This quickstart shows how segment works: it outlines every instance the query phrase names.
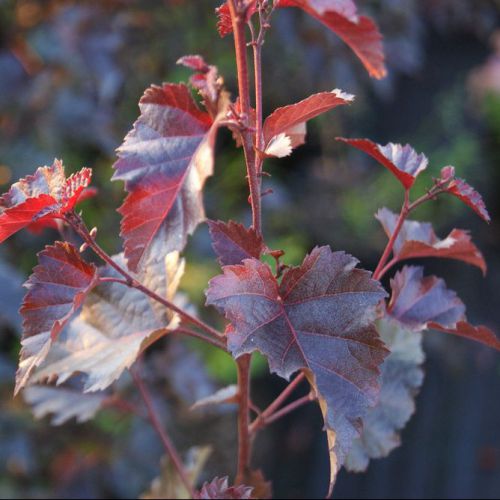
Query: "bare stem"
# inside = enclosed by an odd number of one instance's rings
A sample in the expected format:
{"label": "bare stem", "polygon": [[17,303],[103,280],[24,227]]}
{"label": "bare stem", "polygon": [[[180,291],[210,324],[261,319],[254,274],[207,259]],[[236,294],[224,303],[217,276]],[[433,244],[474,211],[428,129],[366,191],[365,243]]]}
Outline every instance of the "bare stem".
{"label": "bare stem", "polygon": [[[224,336],[213,328],[199,319],[186,312],[167,299],[165,299],[136,280],[131,274],[112,259],[98,244],[95,239],[90,233],[81,217],[73,213],[67,214],[66,220],[82,238],[85,243],[106,263],[116,270],[119,274],[125,278],[124,281],[111,278],[107,281],[115,281],[136,289],[178,314],[185,320],[193,324],[216,338],[220,338]],[[102,281],[106,281],[106,278],[101,278]]]}
{"label": "bare stem", "polygon": [[238,436],[239,440],[238,461],[238,468],[236,482],[240,484],[244,483],[250,468],[251,452],[252,445],[250,433],[250,375],[251,355],[247,354],[242,356],[237,360],[238,376],[238,385],[239,389],[238,396],[239,407],[238,422]]}
{"label": "bare stem", "polygon": [[132,369],[132,375],[135,383],[144,401],[148,414],[150,420],[153,427],[158,434],[170,459],[180,478],[191,498],[195,498],[196,494],[185,469],[182,461],[173,443],[165,431],[158,417],[150,395],[140,376]]}

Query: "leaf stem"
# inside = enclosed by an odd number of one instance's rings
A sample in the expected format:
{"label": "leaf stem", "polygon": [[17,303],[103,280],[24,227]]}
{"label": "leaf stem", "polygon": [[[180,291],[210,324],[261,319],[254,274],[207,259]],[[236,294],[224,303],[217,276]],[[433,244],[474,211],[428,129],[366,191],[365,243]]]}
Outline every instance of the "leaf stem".
{"label": "leaf stem", "polygon": [[[186,312],[167,299],[165,299],[136,280],[131,274],[112,259],[98,244],[95,239],[90,233],[81,217],[75,213],[69,213],[66,217],[67,221],[81,237],[86,244],[106,263],[116,270],[119,274],[125,278],[125,281],[119,280],[115,281],[134,288],[178,314],[187,321],[193,324],[212,336],[219,339],[224,336],[213,328],[199,319]],[[105,282],[107,278],[103,278]]]}
{"label": "leaf stem", "polygon": [[144,401],[148,413],[149,419],[153,427],[158,434],[170,459],[180,478],[191,498],[196,498],[196,493],[189,479],[181,459],[173,443],[165,431],[157,415],[151,396],[141,378],[136,372],[135,370],[131,370],[132,376],[137,387]]}
{"label": "leaf stem", "polygon": [[302,372],[294,378],[281,393],[253,422],[250,427],[250,433],[253,434],[266,425],[267,420],[276,412],[289,397],[298,386],[305,378],[305,374],[306,373]]}
{"label": "leaf stem", "polygon": [[410,204],[409,197],[409,189],[405,189],[405,193],[403,205],[394,230],[388,242],[377,266],[374,272],[373,277],[375,280],[379,280],[381,276],[381,273],[385,266],[390,256],[393,249],[398,236],[409,213]]}

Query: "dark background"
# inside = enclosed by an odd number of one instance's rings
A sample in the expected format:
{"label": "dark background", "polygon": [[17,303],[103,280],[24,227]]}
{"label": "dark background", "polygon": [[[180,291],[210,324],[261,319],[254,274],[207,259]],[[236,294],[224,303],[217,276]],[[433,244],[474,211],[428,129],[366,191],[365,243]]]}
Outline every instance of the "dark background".
{"label": "dark background", "polygon": [[[486,324],[500,333],[500,217],[500,55],[500,3],[493,0],[359,0],[359,9],[375,17],[385,37],[389,75],[384,81],[371,81],[351,51],[317,22],[289,9],[276,13],[264,52],[264,96],[266,113],[316,92],[337,87],[356,95],[356,103],[311,122],[308,143],[289,158],[267,164],[272,177],[265,183],[275,191],[264,202],[265,233],[270,246],[287,250],[287,263],[298,263],[315,244],[328,244],[356,255],[364,267],[373,270],[386,240],[373,215],[382,205],[398,211],[402,195],[395,180],[373,161],[335,141],[334,136],[368,137],[378,142],[408,142],[430,158],[429,176],[437,176],[441,167],[450,164],[483,194],[493,219],[489,227],[456,200],[447,198],[418,209],[417,218],[432,220],[441,238],[454,227],[469,229],[490,263],[486,280],[473,268],[453,262],[427,261],[427,270],[445,278],[467,304],[470,322]],[[112,253],[120,249],[117,208],[123,199],[122,185],[110,182],[114,151],[138,114],[137,100],[150,83],[187,80],[188,72],[174,64],[180,56],[197,52],[219,67],[230,90],[236,90],[231,38],[221,40],[216,33],[213,9],[219,3],[208,0],[104,0],[98,1],[0,0],[0,191],[6,191],[11,182],[58,157],[63,159],[69,172],[90,165],[100,194],[82,207],[90,226],[98,225],[100,242]],[[151,430],[131,418],[106,411],[91,423],[51,428],[48,419],[36,422],[21,398],[12,401],[13,376],[18,350],[20,287],[35,261],[35,253],[55,236],[48,231],[41,235],[19,234],[0,247],[0,324],[0,498],[69,497],[73,498],[138,497],[157,473],[161,451]],[[373,462],[365,475],[341,473],[334,493],[337,498],[500,498],[500,360],[494,352],[471,342],[430,332],[426,336],[426,377],[414,417],[403,433],[403,445],[388,458]],[[325,438],[318,409],[311,405],[270,428],[256,443],[256,460],[273,481],[276,497],[322,497],[328,473]],[[205,196],[208,216],[225,220],[232,218],[248,223],[250,218],[241,152],[233,149],[230,134],[222,134],[218,147],[216,175],[209,180]],[[209,419],[211,428],[186,415],[178,397],[168,397],[164,417],[181,447],[212,440],[218,449],[208,467],[215,475],[231,472],[234,449],[233,412]],[[167,385],[182,393],[188,377],[193,386],[224,384],[234,380],[234,370],[227,358],[193,344],[185,358],[169,354],[168,368],[154,357],[155,365],[168,381],[157,385],[160,395]],[[207,280],[218,272],[205,228],[198,229],[187,250],[188,267],[181,287],[195,304],[201,305]],[[255,366],[255,400],[265,406],[284,385],[269,373],[261,360]],[[221,321],[209,311],[208,321]],[[167,379],[177,369],[176,382]]]}

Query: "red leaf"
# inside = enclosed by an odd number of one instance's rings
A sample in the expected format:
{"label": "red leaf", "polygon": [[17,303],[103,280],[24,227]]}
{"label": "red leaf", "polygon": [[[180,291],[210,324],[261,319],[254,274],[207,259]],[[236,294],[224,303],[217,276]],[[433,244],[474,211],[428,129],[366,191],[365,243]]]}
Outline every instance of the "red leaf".
{"label": "red leaf", "polygon": [[[223,38],[233,32],[231,16],[229,8],[227,1],[216,9],[216,14],[218,19],[217,26],[218,31],[220,36]],[[257,5],[256,0],[245,0],[247,5],[246,9],[246,22],[248,22],[256,11],[257,9]]]}
{"label": "red leaf", "polygon": [[227,224],[221,221],[208,221],[210,233],[214,250],[218,257],[219,262],[222,266],[240,264],[244,259],[251,258],[259,259],[263,250],[263,239],[251,228],[247,229],[243,225],[230,220]]}
{"label": "red leaf", "polygon": [[340,464],[360,428],[360,418],[377,399],[379,367],[387,353],[373,325],[376,304],[386,295],[377,282],[371,280],[368,272],[355,268],[357,260],[342,252],[333,253],[328,246],[312,250],[301,266],[286,271],[280,284],[273,275],[269,266],[255,259],[248,259],[241,265],[223,267],[223,274],[211,280],[207,296],[207,304],[216,306],[231,322],[234,329],[228,332],[228,346],[235,357],[258,350],[267,357],[272,371],[288,379],[295,371],[306,369],[320,397],[328,406],[326,418],[327,427],[336,433],[335,451]]}
{"label": "red leaf", "polygon": [[[265,121],[263,128],[264,138],[267,154],[272,143],[281,136],[287,137],[290,150],[304,144],[306,131],[305,124],[307,121],[320,115],[340,105],[350,104],[354,97],[337,89],[331,92],[322,92],[311,96],[297,103],[276,109]],[[281,157],[277,153],[275,156]]]}
{"label": "red leaf", "polygon": [[455,178],[455,169],[452,167],[444,167],[441,173],[441,179],[450,179],[451,181],[446,188],[446,192],[451,194],[461,200],[479,215],[479,217],[487,222],[491,220],[490,215],[487,210],[482,197],[475,189],[462,179]]}
{"label": "red leaf", "polygon": [[16,393],[25,386],[34,368],[40,365],[45,358],[53,341],[58,337],[64,327],[78,308],[82,305],[83,301],[92,288],[98,283],[97,271],[94,265],[86,263],[75,248],[68,243],[56,242],[55,246],[48,246],[38,254],[39,265],[35,268],[33,273],[25,285],[28,289],[20,311],[23,318],[23,336],[19,367],[16,379]]}
{"label": "red leaf", "polygon": [[230,488],[227,476],[222,478],[216,478],[209,482],[205,482],[196,498],[201,500],[220,499],[241,499],[243,500],[250,499],[253,489],[244,485],[232,486]]}
{"label": "red leaf", "polygon": [[66,179],[64,172],[64,167],[61,161],[55,160],[52,166],[39,167],[35,173],[22,179],[13,185],[9,192],[0,197],[0,243],[18,231],[42,219],[56,218],[73,209],[83,190],[89,185],[92,171],[85,168]]}
{"label": "red leaf", "polygon": [[389,169],[402,184],[407,189],[411,188],[414,183],[416,178],[421,172],[427,168],[428,160],[424,154],[417,154],[415,150],[408,144],[404,146],[399,144],[389,143],[383,146],[366,139],[357,139],[337,138],[337,140],[344,142],[370,155],[382,165]]}
{"label": "red leaf", "polygon": [[209,71],[209,66],[204,60],[202,56],[198,55],[188,55],[180,58],[177,62],[177,64],[180,64],[197,72],[205,73]]}
{"label": "red leaf", "polygon": [[[406,220],[403,225],[394,246],[394,257],[398,260],[427,257],[434,257],[456,259],[479,267],[485,275],[487,269],[487,265],[481,252],[473,243],[468,232],[454,228],[443,241],[437,237],[430,223]],[[380,221],[388,237],[390,238],[397,224],[398,216],[384,207],[376,214],[376,218]]]}
{"label": "red leaf", "polygon": [[445,328],[454,328],[457,323],[465,318],[465,307],[454,291],[447,289],[444,281],[434,276],[423,276],[423,267],[405,266],[391,281],[392,294],[388,309],[388,314],[414,330],[423,330],[427,328],[429,323],[438,324]]}
{"label": "red leaf", "polygon": [[382,43],[382,37],[376,25],[370,18],[363,16],[358,17],[356,7],[353,1],[349,0],[279,0],[276,7],[298,7],[325,25],[345,42],[358,56],[371,76],[380,79],[386,76],[385,59]]}
{"label": "red leaf", "polygon": [[123,180],[129,194],[119,211],[123,216],[121,233],[125,241],[125,255],[131,270],[136,271],[141,261],[150,255],[156,260],[160,260],[173,250],[182,250],[189,235],[204,218],[201,190],[206,179],[213,171],[213,152],[218,124],[209,114],[198,109],[186,85],[165,84],[161,87],[153,86],[148,89],[140,101],[141,115],[118,151],[119,160],[114,164],[115,172],[114,179]]}
{"label": "red leaf", "polygon": [[488,328],[481,325],[476,327],[465,321],[461,321],[457,323],[456,327],[451,329],[442,327],[441,325],[434,323],[428,324],[429,328],[443,332],[459,336],[482,343],[497,350],[500,350],[500,339]]}

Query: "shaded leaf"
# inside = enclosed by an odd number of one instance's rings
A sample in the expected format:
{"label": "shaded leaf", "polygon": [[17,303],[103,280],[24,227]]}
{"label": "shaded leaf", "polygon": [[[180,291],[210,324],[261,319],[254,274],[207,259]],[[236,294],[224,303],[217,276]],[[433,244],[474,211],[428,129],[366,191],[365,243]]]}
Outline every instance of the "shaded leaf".
{"label": "shaded leaf", "polygon": [[375,143],[367,139],[348,139],[339,137],[337,140],[344,142],[370,155],[382,165],[392,172],[395,177],[399,180],[406,189],[411,188],[419,174],[427,168],[428,160],[424,154],[419,154],[408,144],[404,146],[399,144],[389,143],[384,146]]}
{"label": "shaded leaf", "polygon": [[[157,336],[161,336],[177,326],[179,319],[164,307],[161,312],[154,307],[149,298],[137,290],[118,283],[103,282],[89,294],[83,306],[80,316],[71,322],[58,343],[54,345],[47,359],[31,377],[34,382],[50,379],[56,381],[59,386],[78,372],[85,375],[84,392],[93,392],[105,389],[121,376],[124,371],[132,366],[140,354]],[[155,291],[160,294],[163,289],[168,299],[172,299],[179,276],[178,268],[183,266],[177,252],[167,256],[163,271],[157,270],[156,283],[157,287]],[[101,270],[101,276],[116,277],[116,271],[107,266]],[[121,255],[114,258],[121,265],[125,262]],[[160,287],[160,275],[164,284]]]}
{"label": "shaded leaf", "polygon": [[446,192],[455,196],[475,211],[481,218],[489,223],[491,219],[481,195],[471,186],[464,180],[455,177],[455,171],[454,167],[444,167],[441,172],[441,179],[450,181],[446,188],[445,192]]}
{"label": "shaded leaf", "polygon": [[372,77],[380,79],[386,76],[385,57],[382,44],[382,37],[376,25],[370,18],[363,16],[358,16],[356,6],[352,0],[277,0],[276,7],[296,7],[303,10],[326,26],[344,41],[356,54]]}
{"label": "shaded leaf", "polygon": [[65,213],[73,209],[82,193],[90,182],[92,171],[86,168],[68,178],[65,177],[64,167],[61,161],[55,160],[52,166],[39,167],[34,174],[26,177],[11,186],[10,191],[0,197],[0,243],[18,231],[34,223],[41,223],[45,220],[61,217]]}
{"label": "shaded leaf", "polygon": [[22,347],[16,381],[15,393],[25,386],[33,370],[43,362],[51,346],[73,315],[82,304],[85,298],[98,283],[97,271],[94,265],[86,263],[75,248],[68,243],[56,242],[55,246],[48,246],[38,254],[39,264],[25,285],[28,289],[20,311],[23,318],[23,330]]}
{"label": "shaded leaf", "polygon": [[141,115],[117,152],[119,159],[114,165],[115,173],[113,179],[125,181],[125,187],[129,194],[119,211],[122,215],[121,234],[125,241],[125,253],[130,270],[137,271],[142,260],[162,261],[167,254],[183,248],[189,235],[204,218],[201,190],[207,177],[213,173],[213,153],[218,125],[207,112],[199,110],[186,85],[165,84],[161,87],[153,86],[148,89],[140,100]]}
{"label": "shaded leaf", "polygon": [[[166,456],[161,459],[161,475],[153,481],[149,491],[139,497],[144,500],[183,499],[191,499],[190,494],[185,487],[170,459]],[[212,451],[211,447],[193,447],[186,453],[185,464],[184,463],[186,474],[191,483],[195,484],[203,470],[208,459]]]}
{"label": "shaded leaf", "polygon": [[465,321],[459,321],[455,328],[445,328],[441,325],[436,323],[431,323],[428,325],[430,329],[434,329],[443,332],[459,336],[482,343],[497,350],[500,350],[500,339],[495,334],[495,333],[485,326],[481,325],[476,327]]}
{"label": "shaded leaf", "polygon": [[447,289],[444,281],[434,276],[423,276],[423,267],[406,266],[397,273],[391,281],[392,296],[388,308],[388,314],[410,328],[417,330],[427,329],[429,323],[436,323],[446,328],[452,328],[465,317],[465,307],[454,291]]}
{"label": "shaded leaf", "polygon": [[242,224],[232,221],[225,223],[221,221],[209,221],[208,222],[213,248],[218,257],[218,261],[222,266],[229,265],[240,264],[245,258],[254,258],[259,259],[263,250],[264,243],[261,236],[252,228],[247,229]]}
{"label": "shaded leaf", "polygon": [[[472,241],[468,232],[463,230],[455,229],[443,240],[439,239],[435,234],[431,223],[405,220],[394,245],[394,257],[398,260],[427,257],[434,257],[456,259],[479,267],[485,275],[487,268],[486,263],[482,254]],[[397,224],[398,216],[386,208],[381,208],[375,217],[380,221],[388,237],[392,236]]]}
{"label": "shaded leaf", "polygon": [[26,388],[23,392],[23,396],[26,403],[30,405],[36,419],[40,419],[48,415],[53,414],[51,424],[55,426],[61,425],[74,418],[78,423],[82,423],[91,420],[101,408],[103,403],[106,399],[106,395],[101,393],[93,394],[83,394],[79,391],[65,388],[59,388],[47,386],[35,385]]}
{"label": "shaded leaf", "polygon": [[381,388],[379,400],[375,407],[371,408],[363,419],[363,429],[360,437],[355,440],[346,460],[345,465],[348,470],[358,472],[365,471],[370,460],[387,456],[392,450],[399,446],[401,441],[400,432],[408,422],[415,410],[415,397],[422,384],[424,375],[422,367],[424,360],[424,355],[422,347],[422,333],[413,331],[404,327],[401,323],[387,318],[378,321],[377,327],[382,339],[391,352],[382,365]]}
{"label": "shaded leaf", "polygon": [[282,157],[290,154],[291,150],[305,143],[306,127],[306,122],[340,105],[350,104],[353,100],[354,96],[344,93],[337,88],[331,92],[322,92],[311,96],[295,104],[276,109],[271,115],[267,117],[264,123],[263,128],[265,147],[265,155],[272,156]]}
{"label": "shaded leaf", "polygon": [[258,350],[267,357],[272,371],[287,379],[296,371],[303,369],[309,372],[316,391],[327,403],[326,425],[336,433],[335,453],[341,463],[353,439],[360,431],[360,419],[369,407],[377,401],[379,367],[387,353],[373,325],[376,304],[386,295],[379,284],[371,279],[368,272],[355,268],[357,260],[342,252],[333,253],[328,246],[312,250],[300,267],[287,269],[279,285],[269,266],[255,259],[247,259],[240,265],[223,267],[223,275],[211,279],[207,296],[207,304],[216,306],[231,321],[233,328],[228,335],[228,346],[235,357]]}
{"label": "shaded leaf", "polygon": [[251,498],[253,488],[243,485],[233,486],[229,486],[228,476],[220,478],[216,477],[210,482],[205,482],[200,491],[197,498],[201,500],[220,499],[241,499],[246,500]]}

